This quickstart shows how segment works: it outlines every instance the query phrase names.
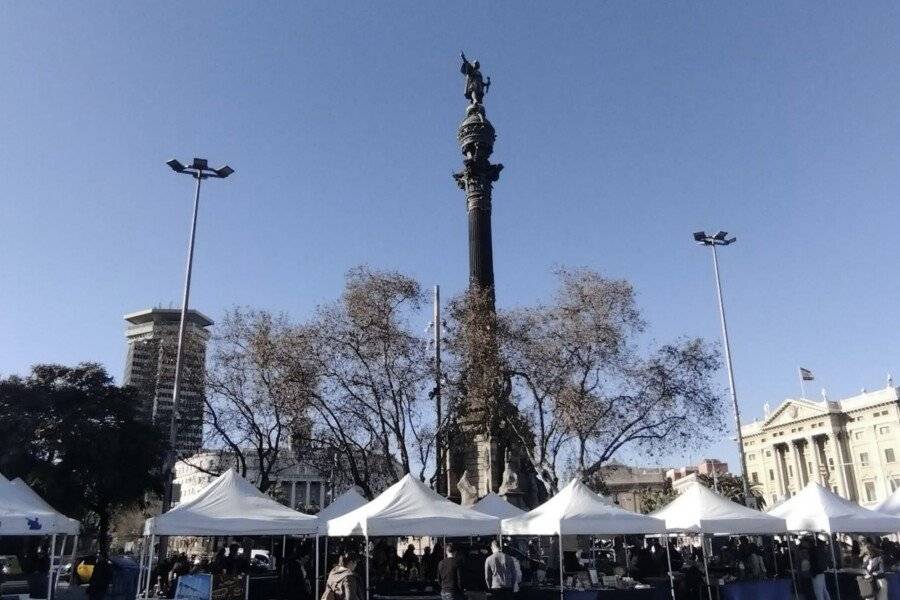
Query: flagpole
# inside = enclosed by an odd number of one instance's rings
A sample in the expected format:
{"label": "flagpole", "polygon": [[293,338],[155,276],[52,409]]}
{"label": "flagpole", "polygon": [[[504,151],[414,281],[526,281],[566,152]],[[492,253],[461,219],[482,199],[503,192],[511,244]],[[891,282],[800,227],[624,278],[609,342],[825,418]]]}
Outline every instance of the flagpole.
{"label": "flagpole", "polygon": [[805,399],[806,397],[806,393],[804,379],[802,369],[801,367],[798,367],[798,374],[800,379],[801,391],[801,399]]}

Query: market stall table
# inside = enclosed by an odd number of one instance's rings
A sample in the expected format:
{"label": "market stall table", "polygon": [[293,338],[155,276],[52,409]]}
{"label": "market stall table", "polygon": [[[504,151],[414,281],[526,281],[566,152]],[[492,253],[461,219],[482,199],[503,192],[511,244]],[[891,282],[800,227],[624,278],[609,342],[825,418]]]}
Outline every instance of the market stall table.
{"label": "market stall table", "polygon": [[788,579],[774,579],[770,580],[737,581],[720,586],[719,595],[722,600],[789,600],[793,597],[792,588],[792,581]]}
{"label": "market stall table", "polygon": [[[568,589],[564,591],[563,600],[666,600],[670,598],[670,590],[668,586],[650,587],[626,589],[599,588],[582,590]],[[521,588],[518,594],[518,600],[554,600],[559,598],[559,587],[540,587],[526,586]]]}

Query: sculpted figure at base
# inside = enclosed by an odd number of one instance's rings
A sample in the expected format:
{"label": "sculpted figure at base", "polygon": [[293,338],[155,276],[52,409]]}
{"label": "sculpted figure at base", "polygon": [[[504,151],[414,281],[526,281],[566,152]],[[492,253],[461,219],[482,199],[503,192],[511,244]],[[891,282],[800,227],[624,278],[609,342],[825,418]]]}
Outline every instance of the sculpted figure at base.
{"label": "sculpted figure at base", "polygon": [[466,469],[463,473],[457,485],[461,495],[461,504],[465,506],[474,504],[478,499],[478,491],[474,485],[469,480],[468,472]]}

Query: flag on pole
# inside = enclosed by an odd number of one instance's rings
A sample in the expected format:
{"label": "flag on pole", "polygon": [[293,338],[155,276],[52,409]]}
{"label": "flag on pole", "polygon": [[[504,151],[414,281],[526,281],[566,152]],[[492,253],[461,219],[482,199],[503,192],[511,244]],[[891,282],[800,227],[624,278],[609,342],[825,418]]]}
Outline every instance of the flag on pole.
{"label": "flag on pole", "polygon": [[800,367],[799,370],[800,377],[802,381],[814,381],[814,376],[812,372],[806,368]]}

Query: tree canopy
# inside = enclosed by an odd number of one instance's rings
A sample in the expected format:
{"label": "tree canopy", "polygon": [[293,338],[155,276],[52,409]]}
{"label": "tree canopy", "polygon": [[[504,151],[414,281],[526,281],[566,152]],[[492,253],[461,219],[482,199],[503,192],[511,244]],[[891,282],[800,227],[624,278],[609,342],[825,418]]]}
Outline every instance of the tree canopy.
{"label": "tree canopy", "polygon": [[83,363],[75,367],[56,365],[35,365],[27,378],[11,377],[0,381],[0,469],[6,477],[21,477],[54,507],[68,516],[81,520],[88,530],[98,531],[101,549],[107,550],[110,519],[113,512],[123,508],[143,505],[149,494],[160,494],[159,467],[164,456],[165,444],[159,430],[137,419],[138,401],[135,390],[116,386],[103,368],[95,363]]}

